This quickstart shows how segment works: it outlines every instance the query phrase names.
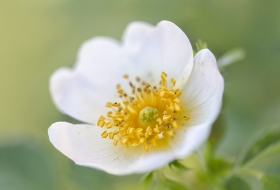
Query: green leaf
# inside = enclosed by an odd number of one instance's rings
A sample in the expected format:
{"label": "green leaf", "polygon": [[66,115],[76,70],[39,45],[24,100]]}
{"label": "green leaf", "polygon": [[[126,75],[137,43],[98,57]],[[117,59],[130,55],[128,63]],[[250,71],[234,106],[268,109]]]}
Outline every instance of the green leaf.
{"label": "green leaf", "polygon": [[207,48],[207,43],[203,41],[200,39],[198,39],[196,43],[197,52],[198,52],[203,49]]}
{"label": "green leaf", "polygon": [[154,174],[156,174],[155,178],[157,182],[157,186],[161,188],[159,189],[172,190],[187,190],[187,188],[182,182],[178,181],[177,182],[177,178],[169,179],[171,178],[167,177],[165,173],[158,171]]}
{"label": "green leaf", "polygon": [[233,49],[228,51],[222,56],[217,60],[217,63],[220,70],[231,64],[236,62],[239,61],[243,60],[246,56],[246,53],[244,49],[240,48],[235,48]]}
{"label": "green leaf", "polygon": [[264,175],[261,180],[262,182],[262,189],[265,190],[279,190],[280,188],[280,175]]}
{"label": "green leaf", "polygon": [[141,179],[141,181],[144,185],[146,187],[152,182],[154,174],[154,172],[152,172],[145,174]]}
{"label": "green leaf", "polygon": [[167,178],[166,178],[164,182],[164,184],[168,187],[169,187],[170,190],[186,190],[186,186],[183,184],[179,182],[174,181]]}
{"label": "green leaf", "polygon": [[251,189],[247,182],[238,176],[234,175],[236,176],[233,176],[226,182],[225,187],[226,185],[226,190],[251,190]]}
{"label": "green leaf", "polygon": [[246,154],[242,163],[246,163],[247,162],[251,159],[256,156],[263,151],[269,146],[272,144],[277,142],[280,141],[280,131],[278,130],[274,130],[272,131],[268,131],[266,132],[262,135],[254,142],[253,142],[251,146],[248,150]]}
{"label": "green leaf", "polygon": [[262,187],[262,185],[261,178],[256,177],[256,175],[251,175],[248,173],[244,173],[240,175],[244,181],[246,181],[252,190],[263,190]]}
{"label": "green leaf", "polygon": [[32,143],[23,142],[14,145],[4,146],[0,147],[0,179],[1,189],[5,189],[28,190],[32,189],[41,190],[50,190],[55,189],[57,179],[56,178],[56,170],[53,161],[46,148],[36,141],[30,142]]}
{"label": "green leaf", "polygon": [[176,160],[172,162],[168,165],[172,168],[173,167],[174,167],[181,170],[188,171],[186,170],[191,170],[191,169],[181,163]]}
{"label": "green leaf", "polygon": [[278,142],[271,145],[261,152],[254,157],[244,165],[244,168],[250,168],[254,169],[268,173],[276,173],[280,174],[280,161],[279,163],[280,157],[280,142]]}
{"label": "green leaf", "polygon": [[212,157],[207,160],[208,168],[211,172],[212,174],[220,176],[225,176],[230,172],[232,164],[230,161],[224,158],[218,157]]}

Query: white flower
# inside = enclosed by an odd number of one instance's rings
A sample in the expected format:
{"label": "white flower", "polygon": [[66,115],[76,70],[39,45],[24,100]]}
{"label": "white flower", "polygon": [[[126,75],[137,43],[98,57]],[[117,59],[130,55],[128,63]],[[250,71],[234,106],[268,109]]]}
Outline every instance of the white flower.
{"label": "white flower", "polygon": [[191,45],[186,35],[174,23],[163,21],[154,26],[140,22],[133,22],[126,29],[121,43],[113,39],[105,37],[96,37],[84,43],[79,52],[77,61],[73,69],[61,68],[52,75],[50,82],[51,95],[55,104],[60,111],[87,124],[74,125],[66,122],[58,122],[53,124],[48,131],[51,143],[60,151],[77,164],[100,169],[112,174],[122,175],[152,171],[176,159],[182,159],[197,149],[206,141],[212,125],[220,110],[224,84],[223,79],[217,67],[216,60],[212,53],[207,49],[200,50],[194,58]]}

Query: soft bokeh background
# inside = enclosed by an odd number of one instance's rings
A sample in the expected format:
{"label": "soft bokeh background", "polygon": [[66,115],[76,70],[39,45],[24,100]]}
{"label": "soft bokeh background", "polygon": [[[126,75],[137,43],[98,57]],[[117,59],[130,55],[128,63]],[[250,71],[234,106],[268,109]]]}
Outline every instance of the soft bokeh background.
{"label": "soft bokeh background", "polygon": [[47,130],[52,123],[63,120],[72,121],[69,117],[62,115],[54,106],[49,95],[48,82],[50,75],[57,69],[64,66],[72,66],[75,61],[78,48],[87,39],[100,35],[109,36],[120,39],[127,24],[132,21],[144,21],[154,24],[162,20],[170,20],[179,26],[188,36],[193,45],[198,38],[208,42],[208,46],[217,57],[235,47],[243,47],[247,53],[246,59],[228,67],[223,74],[226,80],[226,105],[223,111],[225,118],[225,134],[218,148],[218,153],[235,157],[244,145],[253,134],[263,128],[278,124],[280,120],[280,63],[280,1],[266,0],[234,0],[230,1],[218,0],[107,0],[24,0],[0,0],[0,183],[1,189],[10,190],[55,190],[130,189],[137,189],[138,180],[140,176],[115,177],[93,169],[77,166],[55,149],[48,141]]}

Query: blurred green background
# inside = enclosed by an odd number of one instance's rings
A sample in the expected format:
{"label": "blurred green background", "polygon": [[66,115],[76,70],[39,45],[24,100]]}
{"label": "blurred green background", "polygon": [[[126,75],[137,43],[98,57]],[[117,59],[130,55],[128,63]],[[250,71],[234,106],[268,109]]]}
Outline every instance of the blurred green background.
{"label": "blurred green background", "polygon": [[112,176],[100,171],[93,169],[77,166],[54,148],[48,140],[47,129],[53,122],[66,120],[72,122],[71,118],[65,116],[58,112],[51,100],[48,87],[50,75],[57,69],[63,66],[70,66],[74,64],[79,46],[86,40],[95,36],[109,36],[119,39],[128,23],[135,21],[144,21],[155,24],[162,20],[170,20],[179,26],[188,36],[194,47],[198,38],[207,42],[208,46],[217,58],[230,49],[237,47],[245,49],[247,54],[246,59],[228,67],[223,74],[226,80],[226,87],[225,91],[226,105],[223,111],[226,129],[221,143],[217,150],[221,154],[235,157],[247,141],[258,131],[269,126],[279,124],[280,98],[280,1],[270,0],[263,1],[259,0],[183,0],[92,0],[0,0],[0,7],[0,178],[0,187],[4,190],[63,190],[122,189],[137,189],[139,175],[120,177]]}

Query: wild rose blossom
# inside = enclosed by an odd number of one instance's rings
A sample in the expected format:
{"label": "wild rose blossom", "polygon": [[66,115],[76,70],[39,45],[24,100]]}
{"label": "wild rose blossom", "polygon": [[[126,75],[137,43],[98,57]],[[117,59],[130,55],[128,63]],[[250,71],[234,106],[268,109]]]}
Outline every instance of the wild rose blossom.
{"label": "wild rose blossom", "polygon": [[121,42],[105,37],[96,37],[84,43],[79,52],[76,64],[73,69],[67,68],[58,69],[52,76],[50,82],[50,90],[54,103],[61,112],[85,123],[76,125],[65,122],[58,122],[53,124],[48,131],[51,143],[66,156],[73,160],[76,164],[100,169],[112,174],[121,175],[147,172],[157,169],[174,160],[184,158],[197,149],[206,141],[212,125],[218,114],[221,106],[224,83],[223,79],[217,67],[216,60],[212,53],[207,49],[200,50],[193,59],[192,47],[187,37],[181,29],[171,22],[163,21],[154,26],[141,22],[132,22],[125,31]]}

